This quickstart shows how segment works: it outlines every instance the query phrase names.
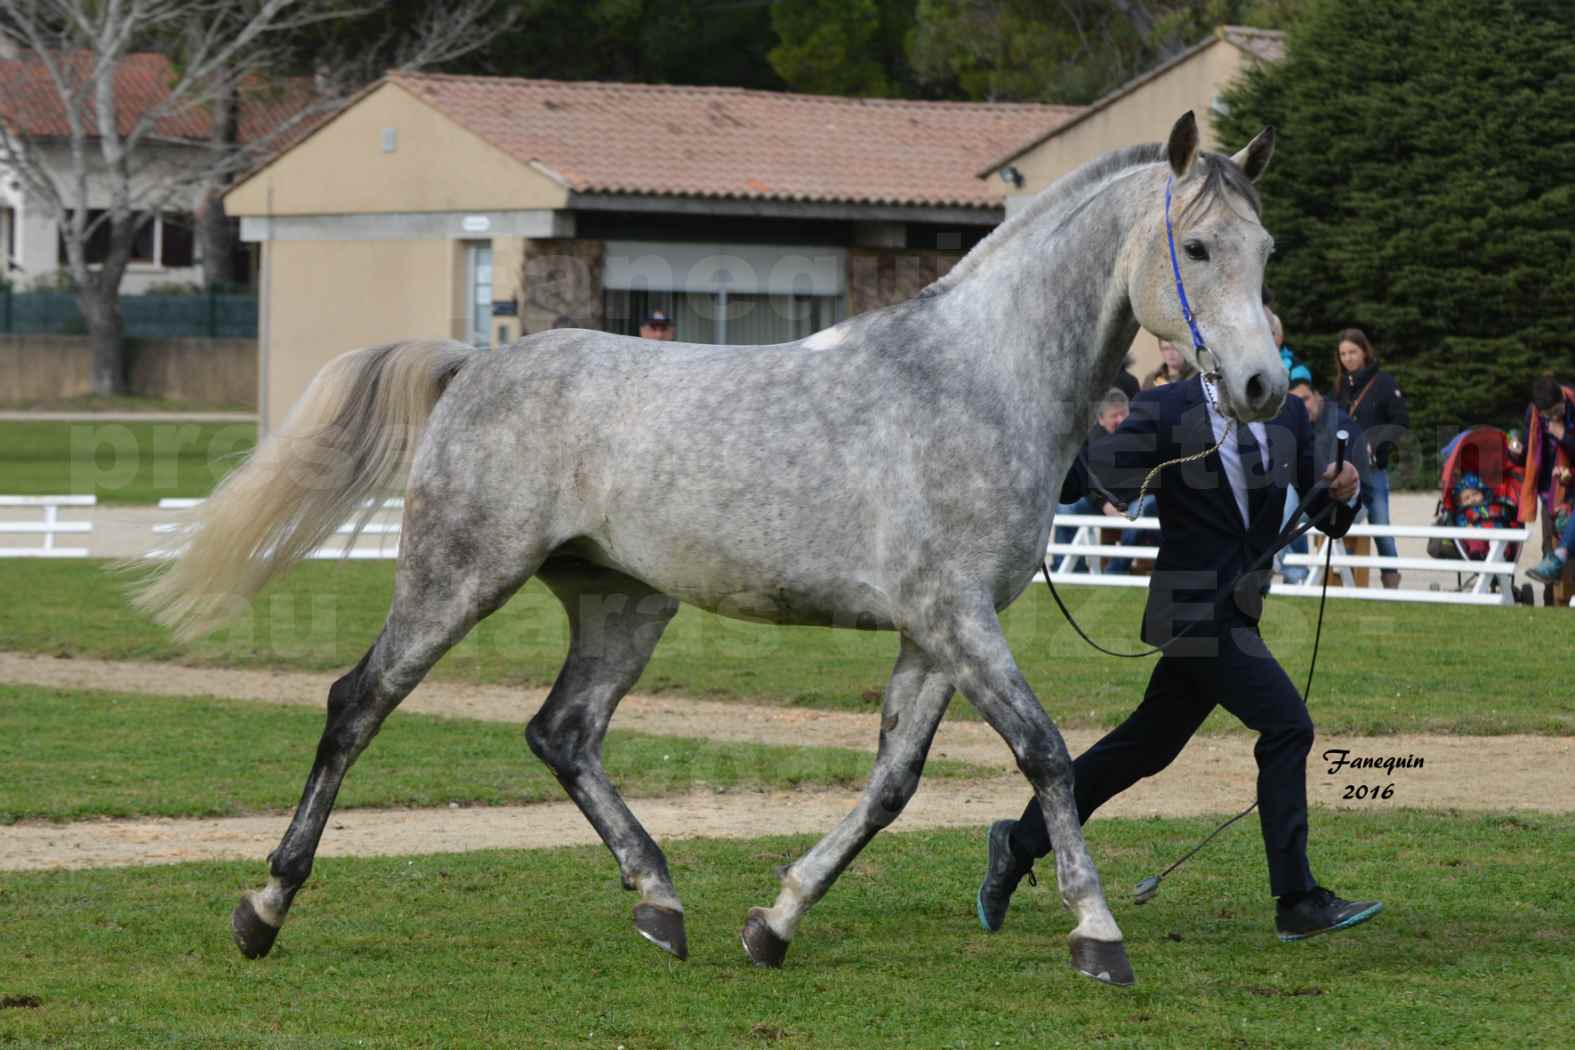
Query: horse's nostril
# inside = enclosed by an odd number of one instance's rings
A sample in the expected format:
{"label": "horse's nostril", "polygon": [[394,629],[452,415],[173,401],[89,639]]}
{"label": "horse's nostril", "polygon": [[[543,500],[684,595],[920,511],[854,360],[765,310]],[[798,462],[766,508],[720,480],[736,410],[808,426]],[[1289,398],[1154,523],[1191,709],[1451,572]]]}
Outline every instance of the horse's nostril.
{"label": "horse's nostril", "polygon": [[1260,374],[1255,374],[1246,381],[1245,391],[1249,404],[1257,405],[1264,401],[1267,395],[1267,384]]}

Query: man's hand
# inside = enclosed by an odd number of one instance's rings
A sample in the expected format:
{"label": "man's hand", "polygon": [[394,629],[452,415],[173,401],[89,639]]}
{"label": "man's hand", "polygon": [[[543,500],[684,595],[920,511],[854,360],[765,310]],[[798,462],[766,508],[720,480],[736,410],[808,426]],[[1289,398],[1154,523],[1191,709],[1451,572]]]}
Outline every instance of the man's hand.
{"label": "man's hand", "polygon": [[1101,510],[1106,516],[1117,517],[1124,517],[1124,513],[1111,503],[1106,502],[1101,505]]}
{"label": "man's hand", "polygon": [[1323,480],[1330,482],[1329,491],[1332,498],[1346,504],[1357,494],[1359,483],[1357,470],[1351,462],[1345,461],[1337,477],[1334,464],[1330,464],[1323,474]]}
{"label": "man's hand", "polygon": [[1553,473],[1555,478],[1562,483],[1567,483],[1572,476],[1570,468],[1565,466],[1555,466]]}

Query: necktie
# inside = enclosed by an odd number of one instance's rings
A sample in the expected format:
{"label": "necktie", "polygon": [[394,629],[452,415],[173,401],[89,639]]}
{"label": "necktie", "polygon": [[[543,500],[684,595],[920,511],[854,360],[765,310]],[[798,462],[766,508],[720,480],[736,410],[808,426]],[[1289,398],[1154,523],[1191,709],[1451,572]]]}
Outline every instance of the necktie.
{"label": "necktie", "polygon": [[1238,455],[1243,469],[1243,478],[1247,488],[1248,521],[1249,527],[1257,521],[1267,500],[1269,480],[1263,461],[1261,447],[1248,424],[1242,423],[1237,426]]}

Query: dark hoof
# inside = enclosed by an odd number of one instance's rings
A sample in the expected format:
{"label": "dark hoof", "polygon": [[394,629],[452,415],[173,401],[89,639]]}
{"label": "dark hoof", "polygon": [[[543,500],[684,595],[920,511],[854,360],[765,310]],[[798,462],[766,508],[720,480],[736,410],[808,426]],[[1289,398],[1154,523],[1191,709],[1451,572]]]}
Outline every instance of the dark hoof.
{"label": "dark hoof", "polygon": [[775,968],[781,968],[790,943],[778,937],[770,928],[766,920],[766,910],[761,908],[751,908],[741,935],[743,947],[750,960],[757,966]]}
{"label": "dark hoof", "polygon": [[642,902],[634,907],[634,917],[636,929],[641,936],[681,961],[687,960],[688,952],[683,913],[677,910]]}
{"label": "dark hoof", "polygon": [[243,955],[251,959],[263,958],[269,953],[279,932],[278,928],[265,923],[255,910],[249,897],[243,897],[232,915],[232,929],[234,941]]}
{"label": "dark hoof", "polygon": [[1131,987],[1135,982],[1135,976],[1126,954],[1123,941],[1109,942],[1074,936],[1070,938],[1072,966],[1084,975],[1104,983],[1119,987]]}

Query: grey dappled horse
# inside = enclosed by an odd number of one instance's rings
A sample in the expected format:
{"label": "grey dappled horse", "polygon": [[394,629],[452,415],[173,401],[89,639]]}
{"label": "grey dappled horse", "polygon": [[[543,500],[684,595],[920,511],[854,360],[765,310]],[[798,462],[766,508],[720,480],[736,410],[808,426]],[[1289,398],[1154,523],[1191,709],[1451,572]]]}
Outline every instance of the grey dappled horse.
{"label": "grey dappled horse", "polygon": [[681,959],[687,956],[682,907],[661,851],[619,796],[601,765],[601,743],[617,704],[636,681],[680,601],[750,621],[898,631],[901,648],[886,691],[876,767],[853,813],[783,873],[775,906],[750,910],[742,940],[755,963],[779,965],[806,911],[915,791],[927,752],[955,687],[1005,739],[1044,807],[1062,896],[1078,920],[1070,936],[1074,966],[1108,983],[1129,984],[1133,975],[1076,818],[1068,749],[1011,656],[997,614],[1029,585],[1046,547],[1060,484],[1138,327],[1189,346],[1167,247],[1164,193],[1174,175],[1176,241],[1190,297],[1217,358],[1224,409],[1240,420],[1271,418],[1287,387],[1259,298],[1269,244],[1252,184],[1273,152],[1270,129],[1231,159],[1202,153],[1191,113],[1176,123],[1167,144],[1119,150],[1058,181],[914,300],[849,319],[795,344],[745,349],[650,342],[576,329],[541,333],[502,353],[425,340],[352,352],[325,366],[283,427],[203,505],[183,555],[138,594],[138,604],[187,637],[212,627],[409,470],[401,550],[389,618],[369,652],[329,690],[326,726],[297,812],[270,861],[267,887],[244,896],[233,917],[235,939],[246,956],[265,956],[306,878],[341,781],[383,721],[449,648],[535,574],[561,599],[572,628],[568,659],[525,737],[600,834],[638,898],[637,931]]}

